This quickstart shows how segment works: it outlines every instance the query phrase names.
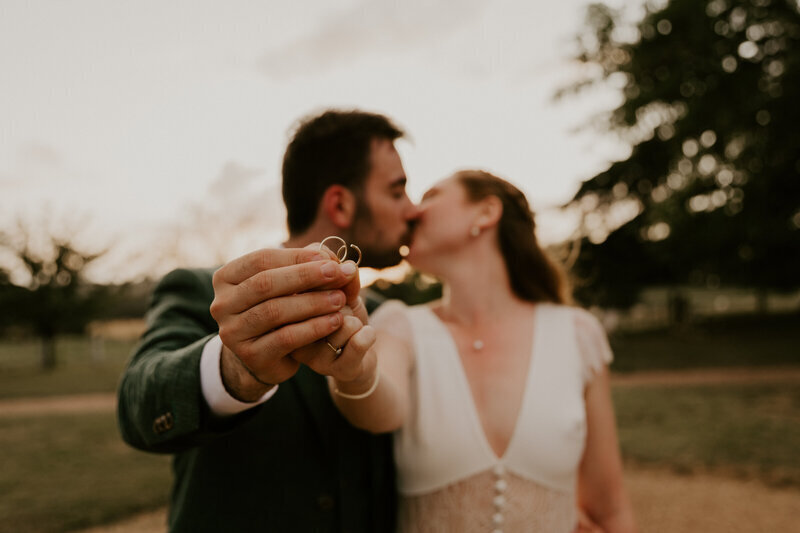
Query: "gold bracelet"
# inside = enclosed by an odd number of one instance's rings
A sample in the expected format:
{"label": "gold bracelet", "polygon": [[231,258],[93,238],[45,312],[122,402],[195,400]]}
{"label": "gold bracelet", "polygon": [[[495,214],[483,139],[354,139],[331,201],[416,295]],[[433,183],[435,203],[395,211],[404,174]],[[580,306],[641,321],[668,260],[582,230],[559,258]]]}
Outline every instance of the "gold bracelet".
{"label": "gold bracelet", "polygon": [[371,386],[366,392],[358,394],[349,394],[339,391],[338,387],[334,387],[334,393],[344,398],[352,400],[358,400],[363,399],[371,395],[377,389],[380,379],[380,370],[376,359],[376,368],[375,366],[376,376],[374,382]]}

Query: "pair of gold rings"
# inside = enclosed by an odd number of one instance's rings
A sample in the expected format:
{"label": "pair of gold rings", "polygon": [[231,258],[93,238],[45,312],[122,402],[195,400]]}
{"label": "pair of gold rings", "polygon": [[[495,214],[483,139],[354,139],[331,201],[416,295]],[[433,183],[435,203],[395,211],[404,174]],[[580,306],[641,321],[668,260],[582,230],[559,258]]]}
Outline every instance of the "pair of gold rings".
{"label": "pair of gold rings", "polygon": [[[326,241],[331,240],[341,241],[342,245],[336,250],[336,257],[340,264],[347,259],[348,251],[348,245],[341,237],[335,236],[329,236],[321,241],[319,250],[322,251]],[[337,358],[343,351],[344,347],[336,347],[329,342],[326,337],[325,342],[329,348],[333,351]],[[360,263],[362,258],[362,253],[359,247],[351,243],[349,247],[354,249],[358,254],[358,258],[355,263],[357,267]]]}
{"label": "pair of gold rings", "polygon": [[[326,241],[331,240],[335,240],[339,241],[343,244],[337,249],[336,254],[337,260],[341,263],[347,259],[348,251],[348,245],[341,237],[335,236],[329,236],[322,240],[319,250],[322,251]],[[362,257],[362,253],[359,247],[354,244],[350,244],[349,247],[354,249],[358,254],[358,258],[355,262],[356,266],[360,264]]]}

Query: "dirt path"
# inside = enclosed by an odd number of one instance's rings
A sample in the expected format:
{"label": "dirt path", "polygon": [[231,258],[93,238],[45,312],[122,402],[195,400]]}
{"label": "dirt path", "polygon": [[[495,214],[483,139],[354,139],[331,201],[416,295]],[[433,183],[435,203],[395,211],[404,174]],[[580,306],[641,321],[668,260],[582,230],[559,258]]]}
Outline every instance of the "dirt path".
{"label": "dirt path", "polygon": [[91,394],[47,397],[39,398],[23,398],[0,401],[0,416],[25,416],[41,414],[64,414],[80,412],[113,412],[116,407],[116,395],[112,393]]}
{"label": "dirt path", "polygon": [[[793,489],[778,489],[767,487],[756,481],[745,481],[707,475],[681,476],[662,469],[638,468],[625,468],[626,485],[633,502],[638,528],[643,533],[677,533],[688,532],[721,533],[785,532],[797,530],[797,511],[800,507],[800,491]],[[80,533],[165,533],[166,509],[162,509],[138,515],[118,523],[86,530]]]}
{"label": "dirt path", "polygon": [[737,384],[776,383],[800,383],[800,367],[766,367],[762,368],[718,368],[670,371],[658,371],[638,372],[627,374],[612,374],[610,383],[614,386],[671,385]]}
{"label": "dirt path", "polygon": [[742,480],[704,474],[680,475],[661,469],[626,468],[626,487],[632,499],[639,530],[644,533],[664,533],[687,532],[724,533],[787,532],[797,527],[797,515],[800,508],[800,490],[771,488],[755,480]]}
{"label": "dirt path", "polygon": [[157,510],[145,513],[139,514],[114,524],[104,525],[81,531],[75,533],[166,533],[166,508],[162,508]]}

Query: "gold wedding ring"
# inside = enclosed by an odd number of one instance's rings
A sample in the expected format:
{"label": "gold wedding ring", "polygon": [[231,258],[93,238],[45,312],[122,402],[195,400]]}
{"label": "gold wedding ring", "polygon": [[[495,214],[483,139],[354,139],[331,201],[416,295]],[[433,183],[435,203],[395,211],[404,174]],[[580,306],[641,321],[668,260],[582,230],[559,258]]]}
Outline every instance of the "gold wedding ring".
{"label": "gold wedding ring", "polygon": [[328,346],[334,353],[337,357],[342,353],[343,349],[343,347],[335,348],[326,338],[325,342]]}
{"label": "gold wedding ring", "polygon": [[[325,245],[325,242],[332,239],[335,240],[340,241],[342,244],[335,253],[337,259],[340,263],[344,262],[347,258],[348,252],[348,246],[346,242],[341,237],[335,236],[329,236],[322,240],[320,244],[320,252]],[[362,253],[359,247],[353,244],[350,244],[349,247],[354,249],[358,254],[358,258],[355,263],[357,267],[360,263],[362,258]]]}

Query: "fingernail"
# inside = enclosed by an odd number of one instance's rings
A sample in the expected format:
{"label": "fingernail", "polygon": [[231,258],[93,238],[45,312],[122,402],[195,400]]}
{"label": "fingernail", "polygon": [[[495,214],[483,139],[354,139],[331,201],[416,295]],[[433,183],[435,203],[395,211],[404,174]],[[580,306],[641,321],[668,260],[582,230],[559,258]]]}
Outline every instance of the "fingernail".
{"label": "fingernail", "polygon": [[340,267],[342,273],[347,276],[353,275],[357,271],[357,266],[352,261],[348,261],[341,264]]}
{"label": "fingernail", "polygon": [[321,272],[323,276],[327,278],[331,278],[335,277],[337,272],[335,263],[331,262],[327,262],[321,266]]}
{"label": "fingernail", "polygon": [[311,256],[311,260],[314,261],[327,259],[327,257],[321,253],[319,252],[318,252]]}
{"label": "fingernail", "polygon": [[339,291],[333,291],[329,293],[329,300],[331,304],[337,307],[343,305],[345,301],[345,297],[343,293]]}
{"label": "fingernail", "polygon": [[341,321],[341,317],[339,313],[335,313],[329,317],[331,327],[336,328],[340,327]]}

